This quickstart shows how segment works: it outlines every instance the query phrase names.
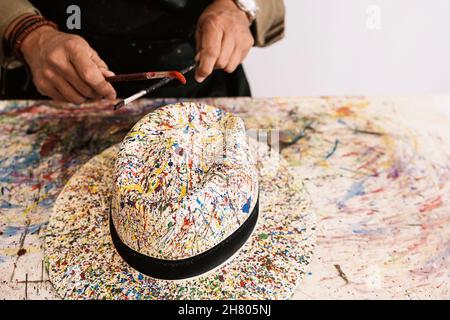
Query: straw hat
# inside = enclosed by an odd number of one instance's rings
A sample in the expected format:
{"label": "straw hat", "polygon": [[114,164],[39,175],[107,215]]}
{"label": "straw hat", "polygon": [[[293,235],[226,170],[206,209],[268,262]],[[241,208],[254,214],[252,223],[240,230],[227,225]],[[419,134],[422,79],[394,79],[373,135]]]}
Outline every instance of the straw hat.
{"label": "straw hat", "polygon": [[163,107],[147,115],[134,126],[120,145],[113,146],[90,160],[70,179],[57,199],[47,230],[45,245],[46,263],[51,281],[61,297],[71,299],[284,299],[290,297],[309,263],[314,242],[314,224],[307,195],[300,180],[292,175],[286,162],[265,144],[252,139],[248,140],[242,120],[232,114],[210,106],[194,103],[183,103]]}

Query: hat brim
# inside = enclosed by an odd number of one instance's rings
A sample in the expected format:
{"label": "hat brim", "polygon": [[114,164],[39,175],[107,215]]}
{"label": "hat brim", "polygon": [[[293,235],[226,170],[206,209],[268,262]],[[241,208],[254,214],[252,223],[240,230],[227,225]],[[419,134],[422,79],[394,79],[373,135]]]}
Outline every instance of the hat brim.
{"label": "hat brim", "polygon": [[80,168],[68,182],[57,199],[48,225],[45,246],[45,258],[50,280],[59,295],[66,299],[286,299],[290,297],[304,274],[311,259],[315,241],[315,217],[310,208],[309,197],[299,177],[293,176],[285,160],[274,155],[265,144],[253,142],[250,146],[256,157],[259,174],[260,198],[259,207],[260,213],[257,225],[253,233],[242,248],[229,260],[217,268],[196,278],[179,281],[161,280],[148,277],[131,268],[118,254],[111,239],[109,224],[109,215],[113,178],[114,161],[118,151],[118,145],[111,147],[93,158]]}

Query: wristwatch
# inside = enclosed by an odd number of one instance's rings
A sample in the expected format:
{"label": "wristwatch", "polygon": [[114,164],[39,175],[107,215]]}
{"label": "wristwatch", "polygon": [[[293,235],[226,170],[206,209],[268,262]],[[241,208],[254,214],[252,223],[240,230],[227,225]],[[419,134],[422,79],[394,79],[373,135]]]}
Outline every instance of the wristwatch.
{"label": "wristwatch", "polygon": [[246,13],[251,23],[256,19],[256,16],[259,10],[256,0],[234,0],[235,4],[243,11]]}

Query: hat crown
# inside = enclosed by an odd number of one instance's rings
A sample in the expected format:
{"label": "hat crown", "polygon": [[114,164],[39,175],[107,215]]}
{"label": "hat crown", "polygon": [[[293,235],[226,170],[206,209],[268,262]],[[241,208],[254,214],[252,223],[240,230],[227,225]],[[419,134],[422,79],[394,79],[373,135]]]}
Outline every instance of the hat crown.
{"label": "hat crown", "polygon": [[112,219],[120,239],[128,246],[138,252],[147,256],[166,260],[176,260],[189,258],[207,251],[227,238],[245,222],[251,213],[256,203],[258,195],[258,176],[255,164],[250,154],[243,121],[230,113],[204,104],[190,103],[181,103],[163,107],[147,115],[136,124],[123,140],[115,166],[115,181],[112,205]]}

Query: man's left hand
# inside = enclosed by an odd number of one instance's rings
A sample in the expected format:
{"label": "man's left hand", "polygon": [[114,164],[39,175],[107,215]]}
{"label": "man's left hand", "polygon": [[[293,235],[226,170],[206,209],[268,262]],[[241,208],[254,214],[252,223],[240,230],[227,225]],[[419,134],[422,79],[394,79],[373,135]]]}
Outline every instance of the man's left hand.
{"label": "man's left hand", "polygon": [[211,5],[207,7],[200,17],[198,22],[196,35],[197,49],[196,60],[200,62],[196,72],[196,81],[201,82],[212,73],[213,69],[222,69],[231,74],[243,61],[254,44],[254,40],[250,30],[250,21],[246,13],[238,8],[233,0],[215,0]]}

